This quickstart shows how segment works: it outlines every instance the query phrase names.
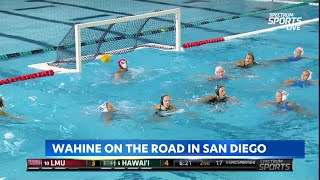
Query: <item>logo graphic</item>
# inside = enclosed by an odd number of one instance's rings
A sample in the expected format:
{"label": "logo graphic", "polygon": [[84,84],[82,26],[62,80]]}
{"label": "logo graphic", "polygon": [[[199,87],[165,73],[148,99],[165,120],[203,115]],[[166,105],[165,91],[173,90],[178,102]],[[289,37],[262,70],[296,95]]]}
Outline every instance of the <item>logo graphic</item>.
{"label": "logo graphic", "polygon": [[[288,24],[292,24],[297,23],[302,21],[302,17],[294,17],[294,13],[270,13],[269,15],[268,24],[272,25],[277,24],[284,25]],[[289,26],[285,29],[290,30],[300,30],[300,25],[291,25],[293,26]]]}

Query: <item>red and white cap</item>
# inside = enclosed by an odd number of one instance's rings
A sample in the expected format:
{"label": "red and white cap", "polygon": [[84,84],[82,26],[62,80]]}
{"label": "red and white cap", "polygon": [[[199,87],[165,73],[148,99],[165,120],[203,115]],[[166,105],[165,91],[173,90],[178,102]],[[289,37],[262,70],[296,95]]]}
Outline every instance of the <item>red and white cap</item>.
{"label": "red and white cap", "polygon": [[127,61],[124,59],[120,59],[118,62],[118,64],[121,69],[125,69],[128,68]]}

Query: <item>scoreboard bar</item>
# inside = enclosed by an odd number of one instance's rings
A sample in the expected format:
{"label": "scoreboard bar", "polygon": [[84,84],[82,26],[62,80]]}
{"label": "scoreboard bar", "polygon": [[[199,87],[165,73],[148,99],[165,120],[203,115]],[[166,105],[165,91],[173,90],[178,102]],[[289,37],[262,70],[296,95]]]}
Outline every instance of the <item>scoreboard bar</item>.
{"label": "scoreboard bar", "polygon": [[145,171],[155,170],[164,171],[172,171],[170,170],[179,171],[197,170],[204,171],[293,171],[293,159],[259,159],[255,160],[249,159],[213,159],[209,160],[181,159],[144,159],[100,160],[86,160],[64,159],[27,159],[27,171],[122,171],[126,170]]}

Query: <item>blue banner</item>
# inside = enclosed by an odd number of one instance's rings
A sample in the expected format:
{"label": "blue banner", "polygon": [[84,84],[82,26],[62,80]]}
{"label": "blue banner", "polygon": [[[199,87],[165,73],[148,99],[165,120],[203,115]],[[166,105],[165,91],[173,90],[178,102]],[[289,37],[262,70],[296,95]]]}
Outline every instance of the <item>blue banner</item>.
{"label": "blue banner", "polygon": [[204,157],[220,158],[222,157],[271,158],[304,158],[305,152],[305,142],[301,140],[287,141],[283,140],[279,141],[255,140],[47,140],[45,152],[47,157],[68,157],[72,158],[77,157],[139,157]]}

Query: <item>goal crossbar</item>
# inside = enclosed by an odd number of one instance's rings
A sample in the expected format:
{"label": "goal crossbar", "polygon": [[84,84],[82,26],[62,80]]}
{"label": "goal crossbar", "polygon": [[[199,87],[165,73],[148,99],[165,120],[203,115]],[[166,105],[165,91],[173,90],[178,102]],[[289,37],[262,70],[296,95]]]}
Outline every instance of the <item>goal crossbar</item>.
{"label": "goal crossbar", "polygon": [[149,13],[138,15],[122,17],[121,18],[106,20],[77,24],[75,26],[75,38],[76,56],[75,54],[76,60],[76,72],[82,72],[82,64],[81,45],[81,29],[104,25],[131,21],[136,20],[145,19],[155,17],[172,14],[175,14],[175,22],[176,40],[175,47],[176,51],[180,51],[181,49],[181,19],[180,10],[181,9],[177,8],[176,9],[164,10],[156,12]]}
{"label": "goal crossbar", "polygon": [[117,23],[125,22],[135,20],[144,19],[154,17],[171,14],[180,14],[180,9],[178,8],[174,9],[166,10],[155,12],[138,15],[130,16],[128,16],[115,19],[98,21],[78,24],[74,25],[77,26],[79,28],[86,28],[103,25]]}

